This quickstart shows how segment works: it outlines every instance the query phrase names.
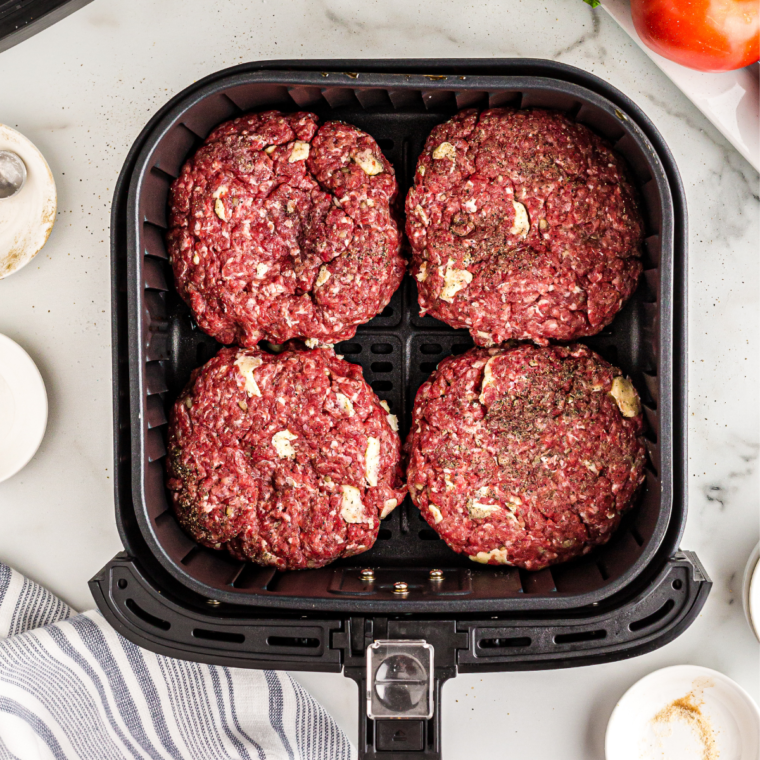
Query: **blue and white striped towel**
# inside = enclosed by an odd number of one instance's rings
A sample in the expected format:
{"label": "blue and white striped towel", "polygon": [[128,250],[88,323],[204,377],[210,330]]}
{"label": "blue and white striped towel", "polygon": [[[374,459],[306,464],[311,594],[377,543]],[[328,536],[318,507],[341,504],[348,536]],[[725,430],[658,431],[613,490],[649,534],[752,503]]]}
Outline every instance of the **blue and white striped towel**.
{"label": "blue and white striped towel", "polygon": [[160,760],[353,760],[356,751],[326,711],[286,673],[225,668],[176,660],[142,650],[117,634],[97,611],[78,614],[46,590],[0,563],[0,760],[118,760],[134,758]]}

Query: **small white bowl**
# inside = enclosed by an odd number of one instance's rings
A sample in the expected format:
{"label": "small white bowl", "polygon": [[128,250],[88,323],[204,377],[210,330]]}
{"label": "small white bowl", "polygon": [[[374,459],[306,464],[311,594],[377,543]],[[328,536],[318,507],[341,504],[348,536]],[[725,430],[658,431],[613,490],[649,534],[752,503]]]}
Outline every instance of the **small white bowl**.
{"label": "small white bowl", "polygon": [[643,678],[628,690],[615,707],[607,727],[605,746],[606,760],[757,760],[760,755],[760,712],[750,696],[738,684],[719,672],[699,666],[681,665],[662,669]]}
{"label": "small white bowl", "polygon": [[756,638],[760,641],[760,543],[758,543],[749,557],[744,573],[742,595],[742,599],[745,616]]}
{"label": "small white bowl", "polygon": [[45,244],[51,232],[56,218],[57,198],[55,182],[46,160],[39,151],[27,138],[8,126],[0,124],[0,149],[15,152],[24,162],[27,173],[26,182],[18,193],[9,198],[0,199],[0,281],[28,264]]}
{"label": "small white bowl", "polygon": [[8,337],[0,334],[0,482],[9,478],[22,469],[31,459],[37,451],[45,433],[48,411],[47,396],[43,380],[37,367],[26,351]]}

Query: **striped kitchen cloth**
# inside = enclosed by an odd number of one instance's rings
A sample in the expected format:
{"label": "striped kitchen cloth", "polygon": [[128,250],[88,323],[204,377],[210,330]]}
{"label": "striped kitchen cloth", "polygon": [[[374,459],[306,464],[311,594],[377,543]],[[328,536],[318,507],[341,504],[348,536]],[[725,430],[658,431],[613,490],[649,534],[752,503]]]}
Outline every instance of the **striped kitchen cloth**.
{"label": "striped kitchen cloth", "polygon": [[0,562],[0,760],[118,760],[136,758],[164,760],[353,760],[356,751],[326,711],[286,673],[225,668],[176,660],[142,650],[115,632],[97,611],[78,614],[46,590]]}

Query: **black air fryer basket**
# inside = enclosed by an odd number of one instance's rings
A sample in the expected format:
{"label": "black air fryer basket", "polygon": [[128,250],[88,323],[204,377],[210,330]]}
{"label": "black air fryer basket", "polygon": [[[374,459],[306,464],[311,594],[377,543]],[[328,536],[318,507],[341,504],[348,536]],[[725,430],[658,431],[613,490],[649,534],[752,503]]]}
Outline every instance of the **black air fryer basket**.
{"label": "black air fryer basket", "polygon": [[[246,64],[208,77],[179,94],[155,115],[131,149],[116,189],[112,214],[112,268],[116,517],[125,549],[90,582],[97,604],[119,632],[143,647],[179,658],[242,667],[344,672],[360,684],[360,756],[365,757],[440,758],[440,687],[456,673],[565,667],[622,659],[660,647],[684,631],[702,608],[711,584],[695,555],[678,549],[686,517],[686,211],[682,185],[672,155],[649,120],[629,98],[593,75],[561,64],[535,60],[453,61],[277,62]],[[218,344],[199,330],[174,289],[164,241],[169,186],[188,157],[218,123],[255,109],[312,110],[324,119],[342,119],[371,133],[396,169],[402,195],[407,190],[419,154],[432,127],[463,108],[504,106],[557,108],[607,138],[630,163],[643,200],[646,229],[644,272],[637,292],[607,330],[585,342],[633,378],[644,403],[649,460],[643,496],[607,545],[578,560],[537,572],[477,565],[449,550],[408,500],[382,523],[378,541],[370,551],[319,570],[286,573],[240,561],[196,544],[181,530],[170,509],[164,483],[167,411],[193,370],[217,352]],[[405,435],[416,390],[443,357],[471,347],[470,335],[418,314],[413,280],[408,277],[387,308],[336,351],[362,366],[366,379],[399,417]]]}

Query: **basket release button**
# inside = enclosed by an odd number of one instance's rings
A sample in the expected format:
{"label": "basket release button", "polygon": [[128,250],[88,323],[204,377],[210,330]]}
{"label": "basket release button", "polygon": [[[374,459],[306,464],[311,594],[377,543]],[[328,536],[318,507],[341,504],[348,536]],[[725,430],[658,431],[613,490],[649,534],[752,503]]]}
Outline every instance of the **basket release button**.
{"label": "basket release button", "polygon": [[397,752],[408,751],[424,751],[424,730],[425,722],[421,720],[396,720],[379,720],[375,721],[376,735],[375,747],[377,751]]}
{"label": "basket release button", "polygon": [[367,649],[366,700],[368,717],[372,719],[430,719],[434,712],[433,678],[434,674],[434,647],[423,640],[375,640]]}

